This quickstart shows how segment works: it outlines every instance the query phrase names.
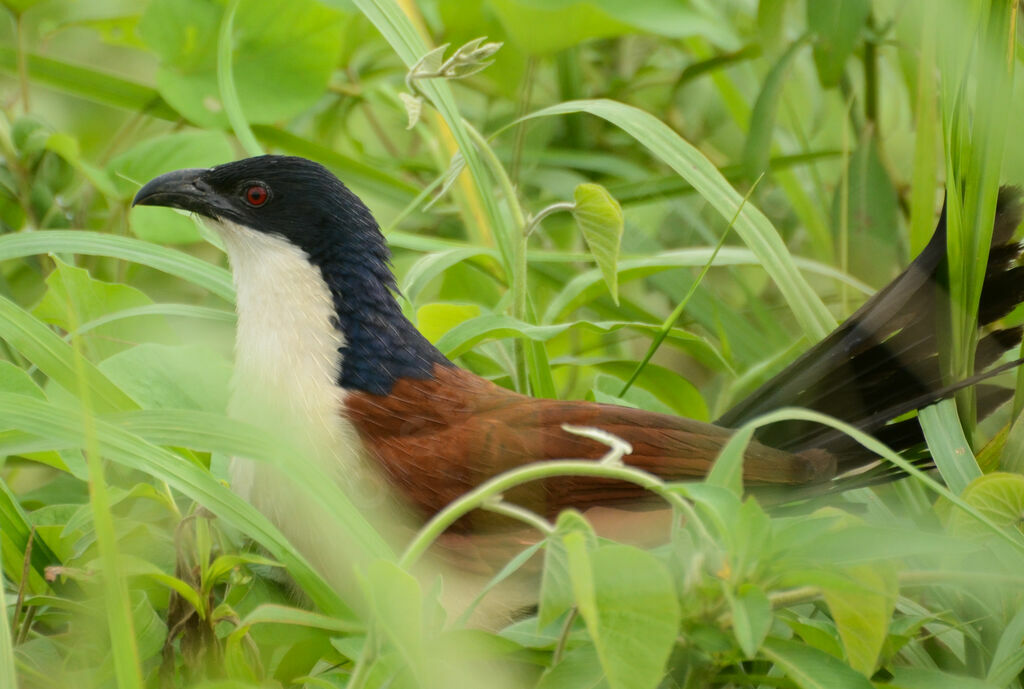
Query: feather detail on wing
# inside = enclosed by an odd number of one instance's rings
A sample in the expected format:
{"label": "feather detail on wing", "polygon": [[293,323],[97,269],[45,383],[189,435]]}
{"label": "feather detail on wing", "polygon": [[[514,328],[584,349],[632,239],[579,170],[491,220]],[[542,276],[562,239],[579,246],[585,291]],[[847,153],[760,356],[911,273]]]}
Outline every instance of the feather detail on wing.
{"label": "feather detail on wing", "polygon": [[[560,401],[530,398],[500,387],[463,369],[436,365],[433,379],[419,380],[406,378],[398,381],[388,396],[354,392],[346,396],[346,412],[368,451],[399,493],[426,515],[433,514],[459,496],[497,474],[531,462],[558,459],[599,459],[608,451],[604,444],[565,432],[563,424],[597,427],[630,442],[634,450],[623,461],[669,481],[705,476],[732,432],[707,423],[636,409],[582,401]],[[567,507],[579,508],[635,502],[648,496],[642,488],[625,482],[587,477],[567,477],[546,480],[512,490],[505,499],[550,516]],[[752,443],[746,454],[744,478],[750,484],[804,484],[827,480],[834,475],[835,462],[821,453],[794,454]]]}

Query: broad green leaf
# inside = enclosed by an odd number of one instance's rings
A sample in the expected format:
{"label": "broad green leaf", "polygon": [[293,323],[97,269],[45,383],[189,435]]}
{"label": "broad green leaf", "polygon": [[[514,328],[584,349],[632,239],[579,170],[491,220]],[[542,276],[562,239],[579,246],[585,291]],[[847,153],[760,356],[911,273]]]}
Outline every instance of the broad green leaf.
{"label": "broad green leaf", "polygon": [[[46,278],[47,292],[31,313],[43,321],[72,333],[81,325],[120,310],[151,305],[152,301],[140,290],[125,284],[107,282],[92,278],[87,270],[70,265],[54,256],[56,267]],[[154,317],[115,322],[99,326],[80,336],[79,342],[86,357],[93,361],[100,361],[137,343],[149,340],[173,341],[176,337],[161,317]]]}
{"label": "broad green leaf", "polygon": [[578,185],[574,193],[575,206],[572,213],[589,248],[602,274],[614,301],[618,303],[617,265],[624,226],[624,221],[621,207],[605,188],[597,184],[589,183]]}
{"label": "broad green leaf", "polygon": [[45,398],[43,391],[27,372],[9,361],[0,360],[0,391],[30,396],[42,399]]}
{"label": "broad green leaf", "polygon": [[735,48],[739,41],[729,24],[706,9],[702,11],[694,4],[683,4],[669,0],[647,0],[642,3],[625,3],[609,0],[491,0],[490,3],[511,38],[531,55],[552,53],[588,40],[611,37],[635,32],[639,29],[652,33],[676,38],[703,35],[718,44]]}
{"label": "broad green leaf", "polygon": [[[17,497],[3,480],[0,480],[0,542],[3,546],[3,550],[0,565],[6,572],[9,580],[20,585],[25,556],[32,527],[32,523],[20,504]],[[33,585],[28,591],[42,590],[45,586],[45,570],[47,566],[57,565],[61,562],[38,532],[34,538],[30,561],[32,566],[33,582],[39,585],[38,589]]]}
{"label": "broad green leaf", "polygon": [[871,10],[870,0],[831,0],[827,2],[808,2],[806,6],[807,29],[815,34],[814,57],[820,81],[824,87],[833,87],[839,83],[847,59],[853,51]]}
{"label": "broad green leaf", "polygon": [[[292,0],[285,11],[280,4],[271,0],[245,0],[235,20],[234,78],[243,112],[251,123],[271,123],[294,116],[317,101],[326,86],[340,53],[342,15],[311,0]],[[139,25],[140,36],[162,61],[157,78],[158,89],[166,101],[192,121],[204,127],[225,128],[227,121],[217,84],[216,65],[217,37],[224,6],[211,0],[155,0],[147,5]]]}
{"label": "broad green leaf", "polygon": [[558,664],[546,670],[542,676],[535,689],[608,689],[608,684],[594,645],[590,644],[584,644],[574,648],[564,655]]}
{"label": "broad green leaf", "polygon": [[[1021,530],[1021,520],[1024,513],[1024,475],[1004,472],[994,472],[979,477],[970,483],[962,493],[961,497],[969,504],[1002,528],[1007,528]],[[985,527],[967,514],[958,509],[951,513],[949,528],[953,534],[969,540],[988,538],[990,533]]]}
{"label": "broad green leaf", "polygon": [[651,114],[632,106],[609,100],[584,100],[562,103],[533,113],[518,121],[579,112],[586,112],[603,118],[621,128],[693,185],[727,223],[735,216],[734,228],[775,282],[808,338],[817,342],[836,326],[836,321],[812,288],[798,271],[792,257],[778,233],[764,214],[750,203],[744,203],[744,199],[727,181],[704,154]]}
{"label": "broad green leaf", "polygon": [[132,611],[132,626],[138,651],[138,660],[144,662],[151,659],[159,653],[163,647],[167,634],[167,626],[144,593],[140,591],[134,591],[133,599],[134,605]]}
{"label": "broad green leaf", "polygon": [[741,649],[747,658],[755,657],[771,626],[773,618],[771,603],[762,589],[755,584],[742,584],[734,595],[730,591],[727,596],[732,616],[733,633]]}
{"label": "broad green leaf", "polygon": [[773,638],[768,638],[761,647],[761,654],[773,663],[801,689],[873,689],[871,682],[863,675],[831,655],[817,649],[796,642]]}
{"label": "broad green leaf", "polygon": [[898,583],[894,572],[888,567],[876,565],[853,567],[849,571],[850,577],[862,587],[860,591],[851,592],[848,588],[838,589],[824,588],[823,593],[845,648],[847,661],[852,668],[869,677],[874,673],[879,656],[885,642],[898,591]]}
{"label": "broad green leaf", "polygon": [[231,362],[212,349],[199,345],[170,346],[157,344],[143,344],[121,352],[102,362],[98,368],[147,409],[193,409],[202,411],[223,412],[227,407],[229,385],[232,369]]}
{"label": "broad green leaf", "polygon": [[[123,199],[131,199],[141,185],[161,174],[184,168],[206,168],[232,160],[235,155],[226,137],[218,131],[185,131],[143,140],[112,160],[107,168]],[[144,240],[160,243],[187,243],[200,241],[200,235],[191,218],[170,209],[145,206],[130,209],[129,226],[134,234]]]}
{"label": "broad green leaf", "polygon": [[569,555],[570,574],[580,613],[583,617],[611,689],[653,689],[661,681],[670,652],[675,642],[680,620],[680,609],[672,579],[666,567],[651,554],[632,546],[618,545],[601,546],[588,555],[582,551],[583,535],[570,534],[566,539]]}
{"label": "broad green leaf", "polygon": [[568,552],[564,540],[570,533],[581,533],[584,538],[584,546],[587,551],[591,551],[597,546],[597,538],[591,526],[581,514],[573,510],[566,510],[559,514],[555,531],[546,540],[544,555],[544,567],[541,582],[537,621],[538,627],[544,627],[552,623],[572,607],[574,601],[569,571]]}

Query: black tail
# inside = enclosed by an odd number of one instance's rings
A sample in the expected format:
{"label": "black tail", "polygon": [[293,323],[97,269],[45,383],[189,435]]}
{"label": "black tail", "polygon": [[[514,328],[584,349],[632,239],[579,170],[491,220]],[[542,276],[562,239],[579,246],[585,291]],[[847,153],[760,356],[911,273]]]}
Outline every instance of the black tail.
{"label": "black tail", "polygon": [[[804,407],[836,417],[870,434],[897,451],[920,450],[925,439],[916,418],[892,422],[896,418],[947,397],[975,380],[944,386],[938,354],[938,335],[942,310],[946,308],[946,208],[928,245],[906,270],[875,295],[837,329],[717,420],[718,426],[735,427],[765,413],[786,406]],[[1024,267],[1016,265],[1023,246],[1010,240],[1022,216],[1021,192],[1005,187],[999,193],[993,235],[979,311],[979,326],[986,326],[1008,314],[1024,297]],[[837,458],[839,474],[872,463],[877,458],[848,437],[825,426],[799,421],[776,423],[759,430],[756,439],[765,444],[792,452],[822,449]],[[1022,327],[992,331],[980,340],[976,354],[976,371],[983,371],[1009,349],[1021,343]],[[1009,389],[987,385],[977,386],[978,416],[987,415],[1013,395]]]}

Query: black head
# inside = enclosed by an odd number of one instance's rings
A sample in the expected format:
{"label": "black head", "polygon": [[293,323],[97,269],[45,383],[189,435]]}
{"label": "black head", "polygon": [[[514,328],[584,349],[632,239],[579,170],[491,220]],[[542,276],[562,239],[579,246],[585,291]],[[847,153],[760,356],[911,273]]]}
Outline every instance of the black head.
{"label": "black head", "polygon": [[390,253],[377,224],[364,203],[322,165],[299,157],[268,155],[233,162],[208,169],[183,169],[157,177],[141,188],[132,205],[165,206],[190,211],[216,221],[235,224],[259,232],[279,236],[301,249],[311,265],[318,269],[335,302],[334,326],[345,335],[340,383],[343,387],[385,395],[399,377],[428,378],[435,364],[451,365],[404,317],[394,297],[395,280],[389,264]]}
{"label": "black head", "polygon": [[153,179],[140,189],[133,201],[133,205],[167,206],[193,212],[211,219],[229,221],[258,231],[280,235],[310,253],[326,243],[345,243],[345,234],[378,233],[377,225],[363,202],[321,164],[300,157],[263,155],[204,169],[178,170]]}

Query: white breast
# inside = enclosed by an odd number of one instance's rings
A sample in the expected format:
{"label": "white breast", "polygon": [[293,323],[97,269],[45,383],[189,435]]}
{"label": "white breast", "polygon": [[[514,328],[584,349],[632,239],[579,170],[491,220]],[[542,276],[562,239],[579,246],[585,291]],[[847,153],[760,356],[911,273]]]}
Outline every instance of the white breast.
{"label": "white breast", "polygon": [[[332,324],[334,309],[332,296],[317,267],[310,263],[306,253],[283,238],[255,231],[231,222],[212,223],[224,241],[231,264],[237,299],[236,357],[229,414],[251,423],[281,432],[287,441],[300,440],[312,456],[295,457],[293,461],[315,461],[342,484],[362,480],[364,468],[360,440],[342,413],[344,392],[338,385],[343,335]],[[230,472],[233,489],[276,523],[303,550],[301,541],[311,537],[309,499],[270,465],[233,457]]]}

